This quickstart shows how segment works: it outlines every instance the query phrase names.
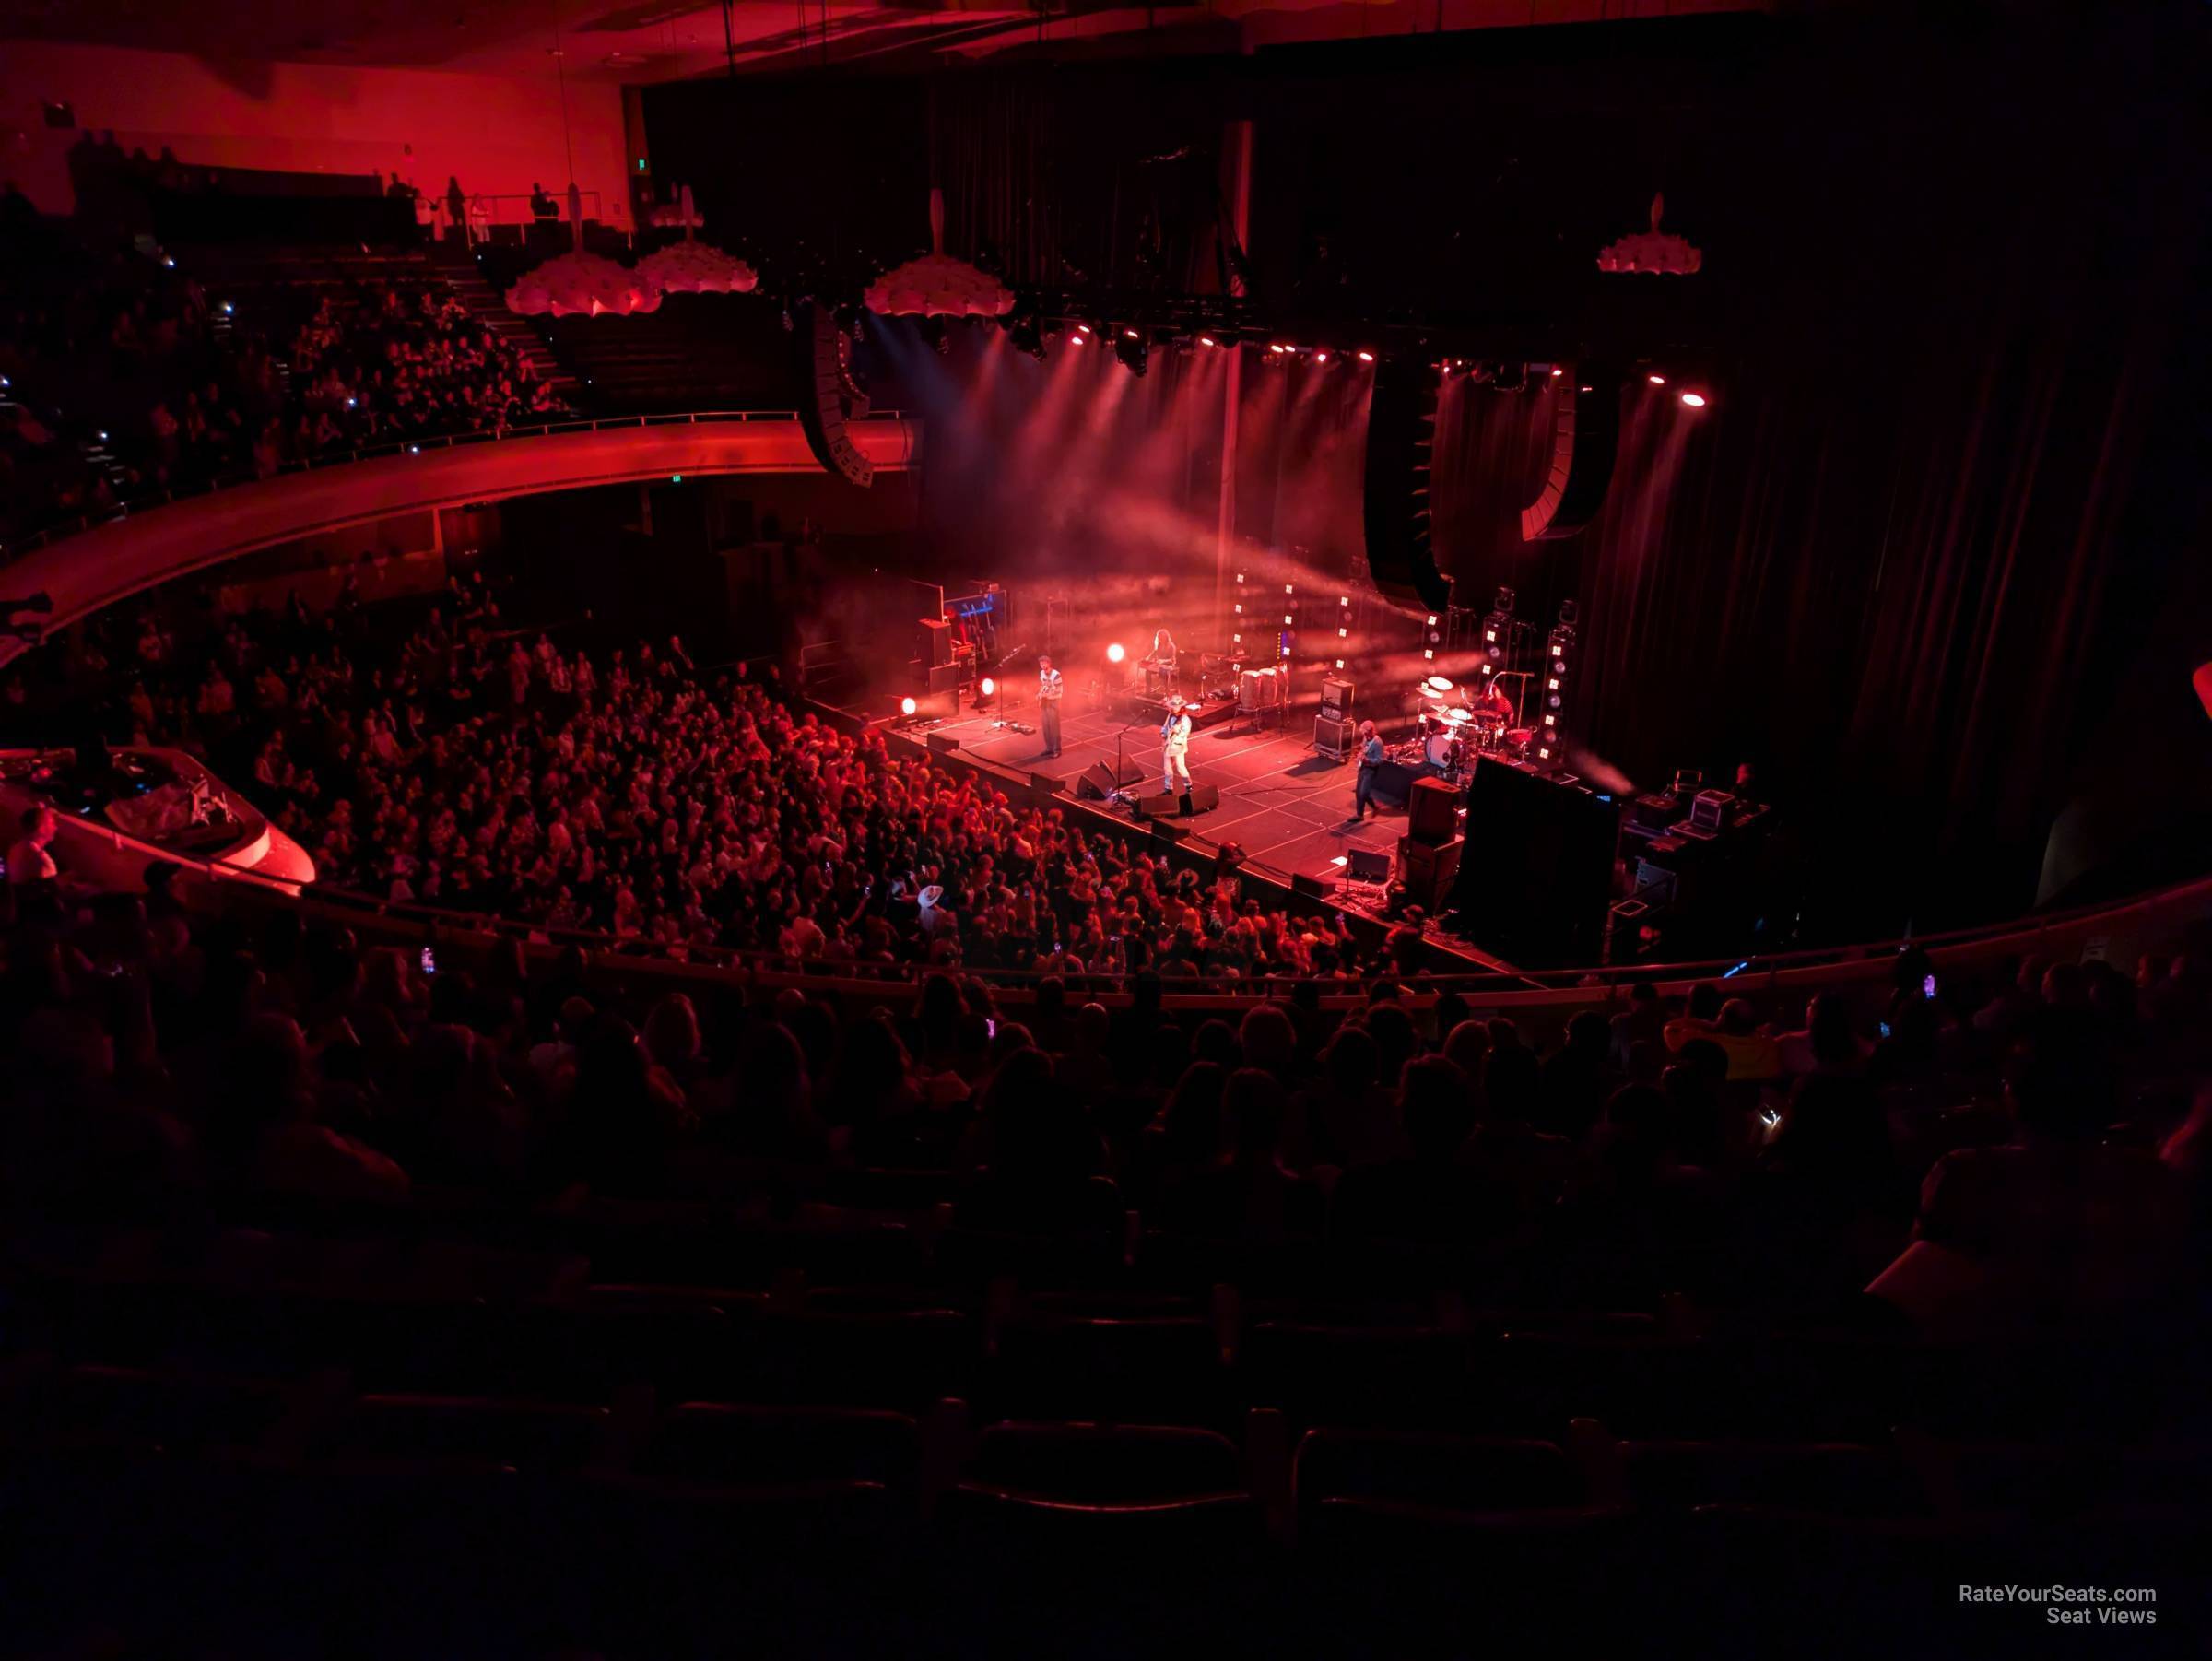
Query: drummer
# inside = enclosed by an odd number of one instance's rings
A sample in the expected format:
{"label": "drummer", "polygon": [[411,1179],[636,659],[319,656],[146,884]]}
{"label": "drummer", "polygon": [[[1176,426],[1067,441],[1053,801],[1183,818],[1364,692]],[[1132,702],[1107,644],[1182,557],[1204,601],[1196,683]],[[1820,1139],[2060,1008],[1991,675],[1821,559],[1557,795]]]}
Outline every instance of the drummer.
{"label": "drummer", "polygon": [[1512,700],[1495,680],[1490,680],[1472,695],[1471,707],[1477,717],[1498,726],[1510,726],[1512,723],[1516,713]]}

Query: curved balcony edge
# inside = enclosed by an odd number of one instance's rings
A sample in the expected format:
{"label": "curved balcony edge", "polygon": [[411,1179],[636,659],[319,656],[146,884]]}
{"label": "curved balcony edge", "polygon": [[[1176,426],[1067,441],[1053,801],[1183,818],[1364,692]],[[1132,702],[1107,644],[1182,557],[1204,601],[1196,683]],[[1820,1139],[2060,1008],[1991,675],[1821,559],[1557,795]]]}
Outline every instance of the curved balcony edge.
{"label": "curved balcony edge", "polygon": [[[0,569],[0,607],[43,593],[53,609],[37,618],[46,636],[149,588],[276,544],[331,532],[369,520],[526,495],[669,477],[818,472],[797,418],[729,418],[618,424],[451,444],[427,440],[418,450],[287,474],[167,503],[40,547]],[[845,432],[877,469],[900,470],[919,464],[921,424],[900,418],[852,422]],[[41,642],[0,633],[0,667]]]}

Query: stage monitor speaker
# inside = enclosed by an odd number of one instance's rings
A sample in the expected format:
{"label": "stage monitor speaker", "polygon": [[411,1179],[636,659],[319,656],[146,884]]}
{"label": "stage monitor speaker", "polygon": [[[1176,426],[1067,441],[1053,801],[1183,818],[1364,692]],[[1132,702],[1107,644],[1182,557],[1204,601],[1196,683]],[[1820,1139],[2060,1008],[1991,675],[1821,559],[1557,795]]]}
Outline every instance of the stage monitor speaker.
{"label": "stage monitor speaker", "polygon": [[933,732],[926,735],[926,747],[932,753],[944,754],[959,750],[960,747],[960,739],[947,735]]}
{"label": "stage monitor speaker", "polygon": [[839,326],[832,310],[810,301],[792,305],[800,380],[799,414],[809,449],[825,470],[864,489],[872,483],[873,463],[851,440],[845,424],[852,415],[865,413],[868,403],[850,372],[850,334]]}
{"label": "stage monitor speaker", "polygon": [[1329,896],[1335,885],[1331,881],[1303,873],[1293,873],[1291,879],[1291,889],[1294,893],[1306,898],[1324,899]]}
{"label": "stage monitor speaker", "polygon": [[1139,763],[1125,758],[1120,762],[1118,774],[1115,762],[1105,759],[1084,769],[1077,781],[1077,795],[1080,800],[1104,800],[1118,789],[1124,789],[1137,783],[1147,775]]}
{"label": "stage monitor speaker", "polygon": [[1150,835],[1153,841],[1163,847],[1171,848],[1179,843],[1191,833],[1187,823],[1171,818],[1152,819],[1149,822]]}
{"label": "stage monitor speaker", "polygon": [[1357,744],[1356,728],[1348,719],[1337,720],[1324,714],[1316,718],[1313,744],[1316,751],[1340,762],[1353,753]]}
{"label": "stage monitor speaker", "polygon": [[1349,679],[1339,676],[1324,679],[1322,686],[1321,712],[1324,716],[1339,721],[1349,721],[1352,713],[1354,687]]}
{"label": "stage monitor speaker", "polygon": [[1452,893],[1466,937],[1521,967],[1593,966],[1600,961],[1622,808],[1585,788],[1561,783],[1520,766],[1486,757],[1479,760],[1468,793],[1469,823],[1481,825],[1484,858],[1478,867],[1463,858]]}
{"label": "stage monitor speaker", "polygon": [[1617,453],[1620,402],[1619,372],[1610,368],[1570,366],[1556,405],[1550,466],[1535,501],[1521,511],[1522,536],[1525,541],[1563,538],[1580,532],[1595,517],[1608,489]]}
{"label": "stage monitor speaker", "polygon": [[1374,370],[1366,443],[1363,514],[1366,550],[1371,576],[1384,596],[1401,607],[1441,613],[1450,602],[1450,584],[1438,569],[1430,541],[1430,472],[1441,379],[1437,365],[1424,354],[1383,359]]}
{"label": "stage monitor speaker", "polygon": [[957,664],[946,663],[930,667],[927,672],[927,685],[930,691],[948,695],[956,693],[960,683],[960,668]]}
{"label": "stage monitor speaker", "polygon": [[[1147,793],[1137,795],[1136,809],[1139,817],[1153,819],[1171,818],[1179,815],[1181,797],[1177,793]],[[1219,807],[1220,794],[1218,786],[1194,783],[1190,791],[1194,814],[1200,814],[1215,810]]]}
{"label": "stage monitor speaker", "polygon": [[1062,788],[1062,781],[1053,775],[1041,772],[1031,772],[1030,783],[1032,791],[1041,795],[1056,795]]}
{"label": "stage monitor speaker", "polygon": [[1347,849],[1345,874],[1347,879],[1359,881],[1386,883],[1392,877],[1392,859],[1387,850],[1353,846]]}
{"label": "stage monitor speaker", "polygon": [[1457,835],[1441,843],[1428,843],[1408,836],[1401,838],[1397,847],[1398,878],[1407,891],[1408,900],[1434,914],[1451,897],[1464,854],[1465,838]]}
{"label": "stage monitor speaker", "polygon": [[1438,845],[1457,833],[1457,791],[1441,778],[1425,775],[1413,781],[1408,795],[1408,835],[1417,841]]}

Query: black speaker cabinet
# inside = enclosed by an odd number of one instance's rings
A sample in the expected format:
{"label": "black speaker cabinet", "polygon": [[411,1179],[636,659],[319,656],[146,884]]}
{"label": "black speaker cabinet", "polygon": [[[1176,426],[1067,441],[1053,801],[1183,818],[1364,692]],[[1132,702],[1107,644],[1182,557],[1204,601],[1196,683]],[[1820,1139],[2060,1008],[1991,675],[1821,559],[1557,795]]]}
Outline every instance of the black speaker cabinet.
{"label": "black speaker cabinet", "polygon": [[1465,837],[1454,836],[1440,843],[1428,843],[1410,836],[1401,838],[1397,846],[1398,878],[1406,889],[1408,900],[1434,914],[1451,896],[1464,855]]}
{"label": "black speaker cabinet", "polygon": [[1439,845],[1457,833],[1457,791],[1443,780],[1430,775],[1415,779],[1409,793],[1407,834],[1416,841]]}
{"label": "black speaker cabinet", "polygon": [[[1166,818],[1177,815],[1180,810],[1180,795],[1166,793],[1147,793],[1137,796],[1136,810],[1141,818]],[[1190,793],[1194,814],[1208,812],[1219,807],[1220,793],[1217,786],[1193,783]]]}
{"label": "black speaker cabinet", "polygon": [[1323,680],[1321,698],[1322,715],[1339,721],[1350,721],[1353,706],[1353,684],[1347,677],[1335,676]]}
{"label": "black speaker cabinet", "polygon": [[1599,963],[1601,957],[1621,808],[1579,784],[1564,784],[1526,768],[1486,757],[1479,761],[1469,790],[1468,820],[1479,842],[1480,859],[1463,859],[1453,889],[1459,928],[1469,939],[1517,965],[1540,968]]}
{"label": "black speaker cabinet", "polygon": [[1389,854],[1382,849],[1356,846],[1347,847],[1345,875],[1348,880],[1375,883],[1386,883],[1391,880],[1393,862]]}
{"label": "black speaker cabinet", "polygon": [[1146,776],[1145,769],[1136,761],[1124,758],[1118,774],[1114,761],[1103,760],[1086,768],[1077,779],[1075,791],[1080,800],[1104,800],[1115,791],[1135,784]]}

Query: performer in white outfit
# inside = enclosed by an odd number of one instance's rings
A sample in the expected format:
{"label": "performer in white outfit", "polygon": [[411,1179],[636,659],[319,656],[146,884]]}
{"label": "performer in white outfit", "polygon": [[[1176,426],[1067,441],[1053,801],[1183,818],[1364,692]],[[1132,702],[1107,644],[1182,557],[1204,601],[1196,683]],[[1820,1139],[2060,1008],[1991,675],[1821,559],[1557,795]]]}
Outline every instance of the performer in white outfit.
{"label": "performer in white outfit", "polygon": [[1179,817],[1192,816],[1191,777],[1186,760],[1193,723],[1180,696],[1169,700],[1169,713],[1161,729],[1163,793],[1179,795]]}

